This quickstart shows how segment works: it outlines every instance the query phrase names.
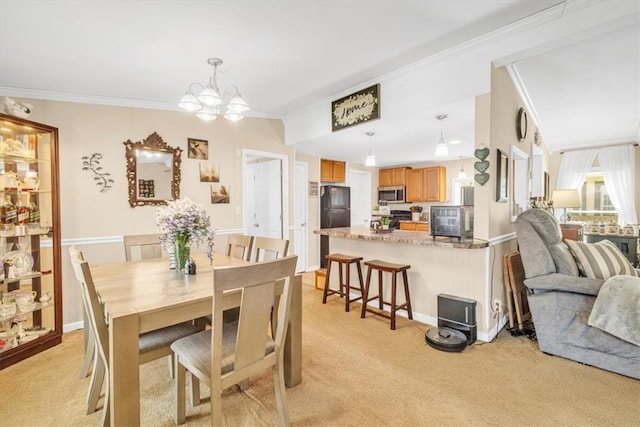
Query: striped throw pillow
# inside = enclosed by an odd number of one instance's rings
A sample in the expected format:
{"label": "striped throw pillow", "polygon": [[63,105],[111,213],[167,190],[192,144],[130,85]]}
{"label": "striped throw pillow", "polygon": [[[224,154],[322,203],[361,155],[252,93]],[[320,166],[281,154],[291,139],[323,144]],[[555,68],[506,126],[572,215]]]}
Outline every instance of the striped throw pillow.
{"label": "striped throw pillow", "polygon": [[575,260],[581,275],[591,278],[602,279],[607,279],[613,276],[620,275],[624,275],[637,276],[637,273],[631,264],[621,251],[611,241],[605,240],[592,244],[569,240],[564,240],[571,252]]}

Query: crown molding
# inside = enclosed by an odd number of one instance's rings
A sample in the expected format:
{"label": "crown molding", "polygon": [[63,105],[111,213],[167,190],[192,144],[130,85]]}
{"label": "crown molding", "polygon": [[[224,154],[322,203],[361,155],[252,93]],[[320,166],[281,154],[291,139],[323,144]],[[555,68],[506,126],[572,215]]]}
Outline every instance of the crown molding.
{"label": "crown molding", "polygon": [[[5,96],[19,98],[52,101],[80,103],[85,104],[109,106],[158,110],[171,111],[183,113],[176,105],[165,103],[124,98],[120,98],[70,93],[48,91],[4,86],[0,86],[0,92]],[[269,119],[282,119],[282,116],[270,114],[254,111],[250,111],[251,114],[246,114],[245,117]]]}

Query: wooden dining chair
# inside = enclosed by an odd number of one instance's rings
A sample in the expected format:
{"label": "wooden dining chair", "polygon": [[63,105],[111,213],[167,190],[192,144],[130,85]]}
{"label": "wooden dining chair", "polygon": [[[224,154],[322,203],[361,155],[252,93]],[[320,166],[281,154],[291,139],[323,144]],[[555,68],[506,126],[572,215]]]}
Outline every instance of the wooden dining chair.
{"label": "wooden dining chair", "polygon": [[[161,234],[147,234],[143,235],[127,235],[123,236],[125,255],[126,261],[131,261],[135,259],[142,259],[162,257],[162,250],[159,238]],[[80,378],[85,378],[91,373],[90,369],[95,356],[95,341],[90,328],[85,328],[85,356],[81,370]],[[87,313],[85,307],[84,320],[87,323]]]}
{"label": "wooden dining chair", "polygon": [[[84,259],[82,252],[72,246],[69,250],[72,265],[77,280],[80,285],[82,298],[88,314],[89,326],[92,330],[96,345],[96,355],[89,394],[91,402],[88,406],[88,413],[94,412],[97,408],[97,403],[103,383],[105,387],[105,395],[103,401],[102,426],[109,425],[109,384],[105,379],[108,375],[109,357],[109,337],[108,326],[92,277],[89,265]],[[190,322],[184,322],[176,325],[142,334],[139,338],[139,365],[173,354],[170,348],[171,343],[178,339],[182,338],[202,330]]]}
{"label": "wooden dining chair", "polygon": [[287,256],[289,244],[289,240],[279,239],[264,237],[259,237],[255,236],[253,245],[254,247],[253,252],[254,254],[253,261],[258,262],[281,258]]}
{"label": "wooden dining chair", "polygon": [[[211,425],[222,426],[222,391],[266,369],[273,370],[274,389],[281,426],[290,426],[284,379],[284,350],[290,307],[292,277],[295,273],[297,259],[296,255],[279,259],[229,268],[213,270],[213,324],[211,329],[176,341],[170,347],[175,352],[176,390],[176,406],[175,421],[177,425],[186,422],[185,405],[185,383],[186,369],[192,374],[192,393],[198,389],[197,380],[204,382],[210,387]],[[237,322],[223,323],[224,293],[235,290],[241,291],[240,306],[240,316]],[[199,396],[192,396],[193,404],[199,404]]]}
{"label": "wooden dining chair", "polygon": [[252,249],[254,238],[253,236],[238,234],[232,234],[228,236],[227,246],[227,250],[226,254],[229,256],[249,261]]}
{"label": "wooden dining chair", "polygon": [[160,239],[160,234],[146,234],[142,235],[127,235],[123,236],[126,262],[138,259],[159,258],[163,256]]}

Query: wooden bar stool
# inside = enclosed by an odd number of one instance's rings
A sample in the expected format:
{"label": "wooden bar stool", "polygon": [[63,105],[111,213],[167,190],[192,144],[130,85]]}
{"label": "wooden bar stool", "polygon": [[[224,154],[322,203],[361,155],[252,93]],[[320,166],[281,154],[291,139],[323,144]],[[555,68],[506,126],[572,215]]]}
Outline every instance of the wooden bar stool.
{"label": "wooden bar stool", "polygon": [[[323,304],[325,304],[328,295],[336,294],[345,298],[345,311],[350,312],[350,303],[359,300],[363,298],[364,290],[363,279],[361,267],[361,262],[363,258],[335,253],[326,255],[327,264],[326,271],[325,284],[323,294]],[[339,290],[330,289],[330,276],[332,263],[337,263],[339,270]],[[350,265],[355,263],[357,268],[359,281],[359,287],[351,286],[350,277]],[[360,291],[360,296],[352,299],[350,299],[350,290],[352,289]],[[343,265],[346,266],[346,281],[343,281]]]}
{"label": "wooden bar stool", "polygon": [[[391,329],[396,330],[396,311],[402,309],[407,311],[409,319],[413,319],[408,282],[407,271],[411,265],[396,264],[378,260],[372,260],[364,263],[368,268],[363,298],[363,303],[361,313],[361,318],[365,318],[366,311],[391,319]],[[383,272],[388,272],[392,274],[391,302],[384,301],[382,285],[383,281]],[[402,272],[403,284],[404,282],[405,303],[398,305],[396,302],[396,282],[397,274]],[[378,270],[378,295],[373,297],[369,297],[371,274],[372,270]],[[390,305],[391,309],[390,316],[383,312],[373,310],[367,307],[367,303],[376,299],[379,301],[379,309],[382,310],[385,303]]]}

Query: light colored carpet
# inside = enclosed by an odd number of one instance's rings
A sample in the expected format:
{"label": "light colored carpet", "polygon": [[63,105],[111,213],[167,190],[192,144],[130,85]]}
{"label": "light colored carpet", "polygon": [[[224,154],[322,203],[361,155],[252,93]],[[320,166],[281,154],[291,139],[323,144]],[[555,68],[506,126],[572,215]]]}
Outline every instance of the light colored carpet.
{"label": "light colored carpet", "polygon": [[[426,345],[423,335],[428,326],[400,318],[397,331],[391,331],[387,319],[369,314],[366,319],[359,319],[359,304],[354,304],[350,313],[344,313],[344,306],[336,296],[322,306],[322,293],[311,286],[313,278],[306,274],[303,295],[303,383],[287,391],[293,426],[638,426],[640,422],[640,381],[542,353],[537,349],[537,344],[524,337],[513,337],[503,331],[493,343],[473,345],[460,353],[441,352]],[[81,331],[65,334],[61,345],[0,371],[0,426],[77,426],[98,425],[100,413],[85,415],[85,398],[89,379],[78,379],[83,356]],[[278,425],[271,374],[265,374],[253,379],[247,392],[241,392],[235,387],[224,392],[223,409],[228,426],[265,426]],[[141,366],[141,424],[147,426],[173,426],[173,382],[168,376],[166,359]],[[209,403],[195,408],[187,407],[187,426],[209,425]],[[203,386],[202,395],[208,397],[208,390]]]}

